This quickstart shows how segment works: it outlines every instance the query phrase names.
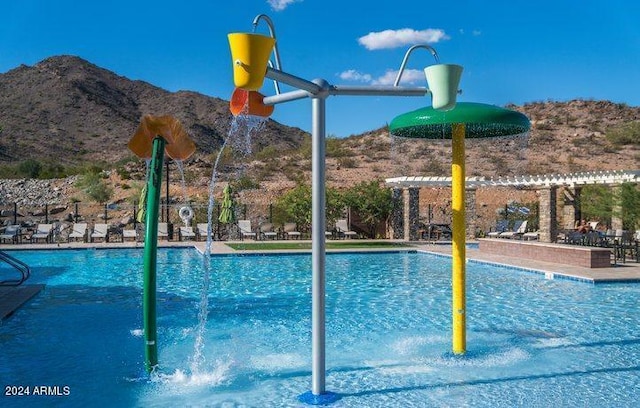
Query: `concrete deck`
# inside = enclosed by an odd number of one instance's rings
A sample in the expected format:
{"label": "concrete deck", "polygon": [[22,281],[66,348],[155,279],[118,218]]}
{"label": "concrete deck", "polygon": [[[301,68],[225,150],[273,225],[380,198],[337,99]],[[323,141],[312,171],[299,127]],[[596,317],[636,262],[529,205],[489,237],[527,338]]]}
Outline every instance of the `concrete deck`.
{"label": "concrete deck", "polygon": [[[516,257],[486,253],[474,248],[468,248],[466,252],[467,259],[504,265],[536,271],[542,274],[548,279],[559,278],[570,279],[593,283],[632,282],[636,282],[640,283],[640,263],[632,261],[617,265],[603,268],[591,268]],[[417,245],[418,248],[425,251],[448,255],[452,254],[450,245],[428,245]]]}

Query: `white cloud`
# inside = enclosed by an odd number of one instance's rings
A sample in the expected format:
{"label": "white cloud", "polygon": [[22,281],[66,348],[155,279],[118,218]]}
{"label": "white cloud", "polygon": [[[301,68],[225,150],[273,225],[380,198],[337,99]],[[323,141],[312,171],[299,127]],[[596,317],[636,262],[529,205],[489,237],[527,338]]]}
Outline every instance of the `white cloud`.
{"label": "white cloud", "polygon": [[[424,71],[420,70],[410,69],[404,69],[399,85],[408,84],[413,84],[422,82],[426,87],[426,81]],[[393,85],[397,76],[398,72],[397,70],[387,70],[384,75],[372,81],[372,85]]]}
{"label": "white cloud", "polygon": [[[343,72],[337,75],[343,80],[350,81],[361,82],[373,85],[386,86],[393,85],[397,76],[398,70],[387,70],[384,75],[374,79],[373,76],[369,74],[361,73],[356,70],[351,69]],[[426,86],[426,81],[424,73],[422,70],[406,69],[404,71],[399,85],[414,84],[422,85]]]}
{"label": "white cloud", "polygon": [[414,45],[420,43],[436,43],[442,40],[446,40],[450,38],[442,29],[427,29],[419,31],[407,28],[396,30],[386,30],[379,32],[372,32],[358,39],[359,43],[369,50],[396,48],[407,45]]}
{"label": "white cloud", "polygon": [[340,79],[344,80],[361,82],[370,83],[372,80],[372,76],[369,74],[363,74],[355,70],[351,69],[343,72],[339,74]]}
{"label": "white cloud", "polygon": [[267,2],[271,7],[274,11],[281,11],[288,7],[291,4],[297,2],[301,2],[304,0],[267,0]]}

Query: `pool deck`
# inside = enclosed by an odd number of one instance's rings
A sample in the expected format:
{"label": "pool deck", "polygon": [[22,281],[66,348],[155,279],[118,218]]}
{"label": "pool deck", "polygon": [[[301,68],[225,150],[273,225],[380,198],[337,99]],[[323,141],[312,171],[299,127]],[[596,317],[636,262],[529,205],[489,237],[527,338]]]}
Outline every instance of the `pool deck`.
{"label": "pool deck", "polygon": [[[568,279],[590,283],[640,283],[640,263],[632,261],[606,268],[591,268],[492,254],[483,252],[476,248],[466,248],[466,258],[471,261],[484,262],[531,270],[541,274],[547,279]],[[45,285],[33,285],[25,284],[18,287],[0,287],[0,320],[10,316],[15,310],[35,296],[43,289]],[[73,242],[56,244],[6,244],[0,245],[0,250],[74,249],[86,249],[90,248],[105,249],[142,248],[144,243],[136,242],[96,243],[89,244]],[[326,250],[328,253],[343,252],[378,252],[423,251],[446,256],[451,256],[451,245],[427,243],[423,241],[407,243],[407,247],[381,248],[351,248]],[[229,242],[213,241],[211,248],[211,254],[221,255],[232,254],[259,254],[310,253],[309,249],[297,250],[235,250],[225,244]],[[158,248],[195,248],[202,253],[206,250],[206,242],[188,241],[158,241]]]}

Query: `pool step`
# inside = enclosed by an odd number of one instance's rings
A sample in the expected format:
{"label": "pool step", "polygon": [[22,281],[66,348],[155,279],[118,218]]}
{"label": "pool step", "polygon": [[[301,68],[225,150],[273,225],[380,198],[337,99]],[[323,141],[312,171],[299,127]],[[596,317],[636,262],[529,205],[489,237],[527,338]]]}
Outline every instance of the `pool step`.
{"label": "pool step", "polygon": [[0,287],[0,320],[3,320],[13,314],[21,306],[44,289],[45,285],[43,284],[38,284],[36,285],[24,285],[13,287]]}

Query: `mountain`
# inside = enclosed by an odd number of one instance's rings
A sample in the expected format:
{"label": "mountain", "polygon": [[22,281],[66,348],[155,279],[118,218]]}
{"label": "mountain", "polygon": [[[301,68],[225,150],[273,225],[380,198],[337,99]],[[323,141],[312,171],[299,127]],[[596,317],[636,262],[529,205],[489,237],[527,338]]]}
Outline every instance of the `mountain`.
{"label": "mountain", "polygon": [[[160,115],[169,114],[179,119],[196,144],[199,153],[208,154],[218,150],[229,130],[232,117],[228,108],[228,101],[188,91],[170,92],[142,81],[132,81],[75,56],[56,56],[44,60],[32,66],[23,65],[0,75],[0,163],[15,162],[29,158],[68,165],[95,161],[112,163],[131,155],[126,146],[144,114]],[[306,132],[268,120],[264,136],[255,142],[255,149],[259,150],[268,145],[281,149],[296,147],[303,139]]]}
{"label": "mountain", "polygon": [[[133,157],[126,145],[144,114],[171,114],[178,118],[197,145],[196,155],[185,166],[194,189],[206,191],[214,158],[211,154],[219,149],[229,132],[232,120],[227,101],[189,91],[169,92],[145,82],[130,80],[75,56],[55,56],[29,67],[24,65],[0,75],[0,164],[15,164],[28,157],[43,162],[75,165],[99,162],[114,167],[119,160]],[[524,113],[531,119],[532,129],[527,136],[507,138],[466,140],[466,175],[490,177],[640,168],[640,108],[607,101],[573,100],[564,102],[546,101],[508,107]],[[327,139],[327,184],[339,187],[347,187],[362,181],[399,176],[438,176],[450,174],[451,142],[444,140],[393,139],[385,127],[342,139]],[[310,180],[311,160],[309,135],[301,130],[269,120],[252,141],[252,154],[238,152],[237,139],[232,141],[219,166],[220,180],[242,179],[247,194],[271,200],[299,182]],[[611,132],[630,125],[636,125],[635,136],[622,142],[611,139]],[[144,179],[144,162],[130,159],[126,170],[134,180]]]}

